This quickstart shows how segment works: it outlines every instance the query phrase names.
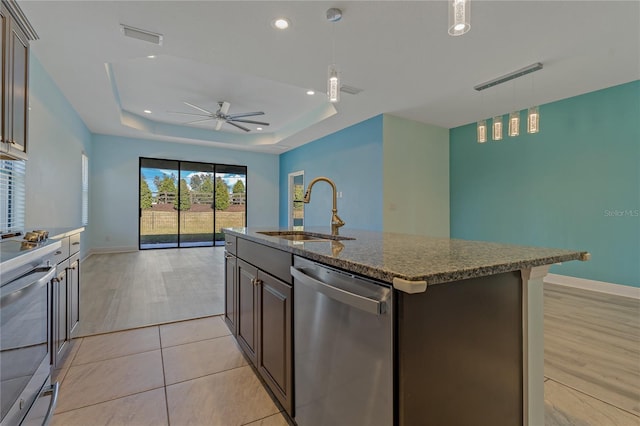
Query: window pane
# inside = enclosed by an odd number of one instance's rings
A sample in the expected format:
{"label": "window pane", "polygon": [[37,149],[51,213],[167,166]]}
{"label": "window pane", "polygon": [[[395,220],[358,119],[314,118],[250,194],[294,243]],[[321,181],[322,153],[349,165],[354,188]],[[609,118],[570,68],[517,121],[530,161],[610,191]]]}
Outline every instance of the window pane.
{"label": "window pane", "polygon": [[10,232],[23,230],[24,226],[25,208],[25,173],[26,165],[24,161],[18,161],[0,160],[0,232]]}

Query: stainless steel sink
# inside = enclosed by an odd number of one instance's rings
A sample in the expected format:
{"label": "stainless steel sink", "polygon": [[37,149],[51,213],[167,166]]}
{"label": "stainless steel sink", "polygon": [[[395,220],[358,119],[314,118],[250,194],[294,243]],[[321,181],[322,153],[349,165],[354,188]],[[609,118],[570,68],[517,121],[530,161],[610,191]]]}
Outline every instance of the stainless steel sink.
{"label": "stainless steel sink", "polygon": [[258,231],[257,233],[269,236],[295,241],[313,242],[324,241],[356,240],[355,238],[325,234],[303,231]]}

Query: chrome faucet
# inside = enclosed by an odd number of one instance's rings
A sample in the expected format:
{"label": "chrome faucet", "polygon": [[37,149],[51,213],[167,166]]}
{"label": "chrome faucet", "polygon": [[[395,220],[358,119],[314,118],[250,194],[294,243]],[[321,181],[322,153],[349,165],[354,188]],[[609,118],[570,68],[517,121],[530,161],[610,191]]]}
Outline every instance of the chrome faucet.
{"label": "chrome faucet", "polygon": [[311,181],[305,193],[304,200],[303,198],[304,203],[310,203],[311,192],[313,185],[319,181],[324,181],[330,184],[332,188],[333,194],[333,203],[331,223],[331,229],[332,235],[339,235],[339,228],[345,225],[345,222],[341,220],[337,213],[337,195],[336,186],[334,182],[330,179],[326,177],[317,177]]}

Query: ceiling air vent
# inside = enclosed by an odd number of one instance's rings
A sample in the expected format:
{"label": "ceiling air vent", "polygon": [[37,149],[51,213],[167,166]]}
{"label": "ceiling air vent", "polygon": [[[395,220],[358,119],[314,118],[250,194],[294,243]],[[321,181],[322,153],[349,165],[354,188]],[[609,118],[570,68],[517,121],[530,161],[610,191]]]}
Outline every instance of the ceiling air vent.
{"label": "ceiling air vent", "polygon": [[363,91],[363,90],[352,86],[346,85],[342,85],[340,89],[341,92],[353,95],[356,95]]}
{"label": "ceiling air vent", "polygon": [[125,36],[133,38],[155,44],[161,46],[163,41],[163,35],[149,31],[131,27],[127,25],[121,24],[121,30]]}

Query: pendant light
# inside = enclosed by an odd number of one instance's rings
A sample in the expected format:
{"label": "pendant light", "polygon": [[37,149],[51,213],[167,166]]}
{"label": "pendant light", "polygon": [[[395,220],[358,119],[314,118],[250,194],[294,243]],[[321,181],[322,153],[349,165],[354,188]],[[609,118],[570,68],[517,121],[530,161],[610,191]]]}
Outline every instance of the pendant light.
{"label": "pendant light", "polygon": [[487,140],[487,124],[486,120],[481,120],[477,122],[477,142],[480,143],[485,143]]}
{"label": "pendant light", "polygon": [[529,108],[528,107],[527,122],[527,132],[531,134],[539,132],[539,122],[540,118],[539,111],[539,106],[534,106]]}
{"label": "pendant light", "polygon": [[[487,142],[487,123],[484,119],[477,122],[477,142],[479,143],[483,143]],[[481,110],[484,110],[484,92],[482,92],[481,95]]]}
{"label": "pendant light", "polygon": [[340,73],[335,63],[335,23],[341,20],[342,12],[339,8],[331,8],[327,10],[326,15],[327,20],[332,23],[332,63],[328,67],[327,90],[328,100],[332,103],[338,103],[340,100]]}
{"label": "pendant light", "polygon": [[[527,133],[533,134],[539,132],[539,118],[540,120],[539,110],[538,106],[533,106],[528,108],[527,117]],[[531,85],[532,97],[535,92],[535,86],[534,88],[535,82],[533,74],[531,77]]]}
{"label": "pendant light", "polygon": [[454,36],[462,35],[469,31],[470,27],[470,0],[449,0],[449,22],[448,31],[449,35]]}
{"label": "pendant light", "polygon": [[514,110],[509,114],[508,129],[508,137],[515,137],[519,135],[520,121],[520,111],[515,109],[515,97],[516,99],[515,90],[515,81],[513,84],[513,102]]}
{"label": "pendant light", "polygon": [[503,136],[502,134],[503,128],[502,115],[493,117],[492,128],[492,138],[495,142],[496,141],[502,140]]}

